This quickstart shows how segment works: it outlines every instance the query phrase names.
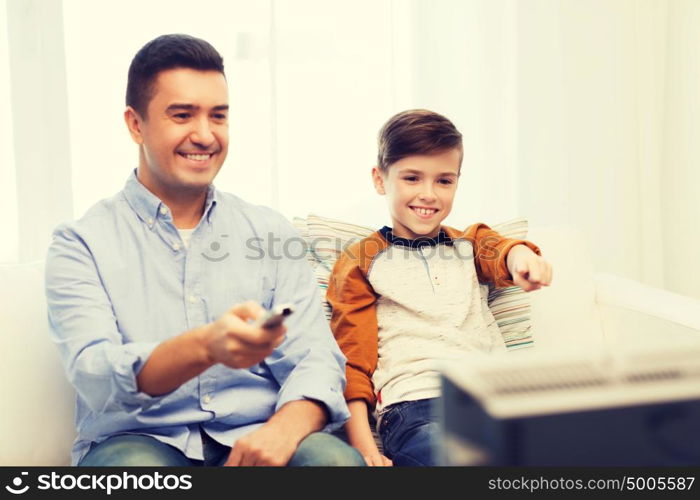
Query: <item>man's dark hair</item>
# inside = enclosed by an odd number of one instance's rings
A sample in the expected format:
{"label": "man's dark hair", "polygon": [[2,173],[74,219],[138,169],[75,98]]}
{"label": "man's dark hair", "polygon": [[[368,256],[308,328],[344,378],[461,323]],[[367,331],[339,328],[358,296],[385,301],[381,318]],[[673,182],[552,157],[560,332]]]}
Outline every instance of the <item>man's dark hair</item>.
{"label": "man's dark hair", "polygon": [[408,156],[438,154],[456,148],[462,151],[462,135],[450,120],[439,114],[425,109],[416,109],[402,112],[395,115],[389,119],[379,132],[378,141],[378,165],[381,171],[386,173],[390,165]]}
{"label": "man's dark hair", "polygon": [[178,68],[187,68],[205,71],[210,70],[219,72],[225,75],[224,70],[223,59],[214,47],[204,40],[183,34],[169,34],[160,36],[149,42],[140,49],[134,57],[129,67],[126,97],[126,105],[130,106],[145,118],[149,102],[153,96],[154,84],[159,73],[166,70]]}

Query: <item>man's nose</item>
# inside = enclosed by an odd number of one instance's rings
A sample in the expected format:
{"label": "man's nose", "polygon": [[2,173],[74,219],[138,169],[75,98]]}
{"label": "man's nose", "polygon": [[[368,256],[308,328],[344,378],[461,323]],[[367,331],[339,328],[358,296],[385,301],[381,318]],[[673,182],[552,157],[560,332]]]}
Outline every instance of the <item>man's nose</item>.
{"label": "man's nose", "polygon": [[211,127],[211,125],[207,119],[203,119],[195,122],[194,128],[189,139],[194,143],[204,148],[207,148],[213,144],[216,139]]}

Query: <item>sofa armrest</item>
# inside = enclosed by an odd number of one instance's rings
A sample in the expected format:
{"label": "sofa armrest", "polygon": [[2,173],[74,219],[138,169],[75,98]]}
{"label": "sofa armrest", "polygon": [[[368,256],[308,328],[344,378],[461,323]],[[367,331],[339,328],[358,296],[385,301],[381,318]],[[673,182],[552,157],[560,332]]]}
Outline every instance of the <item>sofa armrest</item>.
{"label": "sofa armrest", "polygon": [[684,296],[646,285],[636,281],[606,273],[596,273],[594,277],[596,292],[596,299],[607,344],[635,344],[639,342],[680,342],[700,340],[700,300]]}

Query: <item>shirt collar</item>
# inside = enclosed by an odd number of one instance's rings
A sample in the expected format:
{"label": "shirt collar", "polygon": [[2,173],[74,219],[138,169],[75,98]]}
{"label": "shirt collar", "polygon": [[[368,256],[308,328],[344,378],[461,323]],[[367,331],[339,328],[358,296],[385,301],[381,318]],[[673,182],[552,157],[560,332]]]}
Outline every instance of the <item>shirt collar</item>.
{"label": "shirt collar", "polygon": [[437,236],[433,238],[427,237],[420,237],[416,239],[410,239],[394,236],[391,227],[385,226],[379,230],[380,234],[391,244],[396,245],[400,245],[415,249],[423,247],[431,247],[440,244],[452,244],[452,239],[447,234],[444,229],[441,228]]}
{"label": "shirt collar", "polygon": [[[141,219],[151,228],[159,216],[163,216],[161,210],[164,206],[167,209],[166,205],[155,195],[151,192],[138,180],[136,168],[134,169],[127,180],[123,192],[128,203]],[[208,222],[214,207],[217,203],[218,196],[217,191],[213,184],[209,184],[205,204],[204,214]],[[167,210],[165,214],[170,213]]]}

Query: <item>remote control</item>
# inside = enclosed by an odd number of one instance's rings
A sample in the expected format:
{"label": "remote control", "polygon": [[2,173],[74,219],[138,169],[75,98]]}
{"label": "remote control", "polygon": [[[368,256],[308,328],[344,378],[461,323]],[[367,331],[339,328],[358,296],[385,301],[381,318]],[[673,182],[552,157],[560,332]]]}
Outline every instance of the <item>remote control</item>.
{"label": "remote control", "polygon": [[272,309],[267,311],[256,320],[254,324],[264,329],[275,328],[281,325],[286,318],[294,312],[294,308],[292,304],[288,303],[277,306]]}

